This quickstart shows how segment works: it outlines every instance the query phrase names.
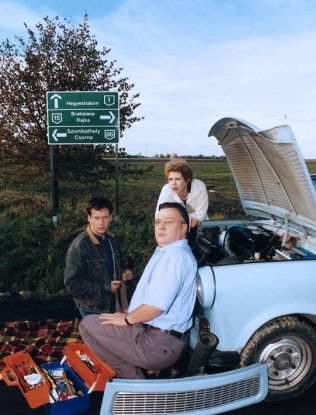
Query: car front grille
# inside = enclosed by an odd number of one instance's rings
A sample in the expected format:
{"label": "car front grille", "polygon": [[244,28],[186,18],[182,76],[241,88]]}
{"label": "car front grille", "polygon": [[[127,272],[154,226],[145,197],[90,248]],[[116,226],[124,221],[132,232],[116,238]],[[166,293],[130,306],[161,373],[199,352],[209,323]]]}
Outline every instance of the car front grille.
{"label": "car front grille", "polygon": [[121,415],[150,414],[174,414],[189,413],[200,410],[204,410],[221,406],[255,396],[259,393],[260,387],[260,376],[254,376],[251,378],[222,386],[192,391],[181,392],[149,393],[139,393],[121,392],[117,393],[114,404],[112,408],[112,414]]}

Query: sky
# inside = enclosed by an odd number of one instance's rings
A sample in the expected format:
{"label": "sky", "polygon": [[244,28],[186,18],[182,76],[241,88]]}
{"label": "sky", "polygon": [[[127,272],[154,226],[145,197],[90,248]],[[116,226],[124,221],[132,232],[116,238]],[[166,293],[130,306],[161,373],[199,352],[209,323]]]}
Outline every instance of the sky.
{"label": "sky", "polygon": [[111,48],[109,58],[117,61],[117,65],[124,68],[122,74],[135,84],[134,92],[139,92],[141,105],[135,114],[146,118],[125,132],[119,146],[124,147],[129,154],[141,154],[145,156],[164,154],[219,156],[223,154],[215,138],[207,136],[211,126],[222,117],[236,117],[247,121],[263,130],[285,124],[291,126],[304,158],[316,158],[316,0],[84,0],[0,0],[0,41],[26,35],[24,23],[32,28],[46,16],[53,18],[57,15],[66,17],[74,24],[82,22],[85,10],[88,14],[91,32],[95,35],[100,47]]}

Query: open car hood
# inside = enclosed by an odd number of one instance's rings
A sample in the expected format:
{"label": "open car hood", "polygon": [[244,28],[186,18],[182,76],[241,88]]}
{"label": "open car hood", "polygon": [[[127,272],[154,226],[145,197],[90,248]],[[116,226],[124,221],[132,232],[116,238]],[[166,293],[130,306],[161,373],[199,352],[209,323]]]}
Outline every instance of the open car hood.
{"label": "open car hood", "polygon": [[309,234],[316,235],[316,195],[307,168],[290,126],[285,125],[262,131],[249,123],[232,118],[224,118],[213,124],[208,136],[215,136],[223,150],[233,174],[243,207],[247,214],[258,217],[276,219],[302,226]]}

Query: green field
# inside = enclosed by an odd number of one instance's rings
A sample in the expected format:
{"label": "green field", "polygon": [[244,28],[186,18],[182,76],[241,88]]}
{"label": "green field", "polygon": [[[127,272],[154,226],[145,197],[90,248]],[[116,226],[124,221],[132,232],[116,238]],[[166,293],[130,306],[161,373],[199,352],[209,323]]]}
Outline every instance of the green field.
{"label": "green field", "polygon": [[[101,184],[59,180],[60,224],[56,229],[52,224],[51,193],[49,175],[39,184],[35,185],[30,182],[26,184],[13,183],[10,178],[0,181],[0,292],[12,292],[30,289],[42,297],[58,293],[63,295],[63,272],[66,252],[70,242],[86,223],[84,209],[88,196],[100,194],[110,198],[116,206],[115,180],[102,180]],[[147,172],[137,179],[128,177],[119,177],[119,191],[118,200],[119,216],[112,225],[111,231],[121,236],[122,249],[128,265],[139,277],[154,247],[153,230],[152,224],[157,199],[161,188],[165,182],[163,171],[165,159],[119,159],[121,169],[126,163],[138,168],[151,167]],[[204,181],[209,191],[209,219],[222,219],[242,217],[243,213],[230,171],[225,159],[203,159],[199,160],[190,160],[195,176]],[[316,161],[308,161],[309,172],[316,172]]]}

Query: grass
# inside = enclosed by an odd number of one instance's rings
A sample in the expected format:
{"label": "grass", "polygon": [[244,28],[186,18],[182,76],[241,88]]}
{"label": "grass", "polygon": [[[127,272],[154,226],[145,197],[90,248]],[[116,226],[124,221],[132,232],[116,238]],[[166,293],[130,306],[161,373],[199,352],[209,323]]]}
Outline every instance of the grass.
{"label": "grass", "polygon": [[[94,194],[101,194],[112,199],[115,206],[116,196],[114,180],[101,180],[101,184],[59,180],[60,224],[56,229],[52,223],[50,185],[49,176],[41,184],[35,185],[29,182],[25,184],[0,181],[0,291],[17,291],[31,289],[43,297],[59,293],[63,294],[63,274],[66,251],[71,241],[86,223],[84,209],[87,199]],[[128,267],[132,268],[137,276],[140,276],[155,246],[152,225],[156,204],[160,190],[165,181],[163,170],[165,159],[130,159],[119,161],[121,168],[126,162],[138,167],[151,167],[141,178],[119,177],[119,217],[112,223],[111,231],[120,236],[123,253]],[[209,219],[224,219],[241,217],[244,215],[229,167],[225,159],[208,159],[192,160],[190,162],[196,177],[204,181],[208,189],[214,191],[209,193]],[[316,160],[307,163],[310,172],[316,172]]]}

